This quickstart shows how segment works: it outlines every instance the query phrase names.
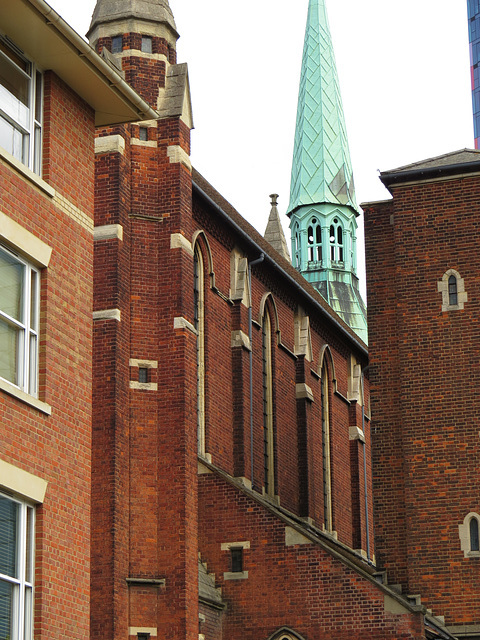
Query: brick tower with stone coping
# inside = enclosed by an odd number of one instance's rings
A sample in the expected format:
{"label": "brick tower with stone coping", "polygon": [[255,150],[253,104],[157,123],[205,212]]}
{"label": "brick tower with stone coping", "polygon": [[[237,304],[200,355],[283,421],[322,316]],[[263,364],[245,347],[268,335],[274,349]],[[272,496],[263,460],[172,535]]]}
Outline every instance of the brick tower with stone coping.
{"label": "brick tower with stone coping", "polygon": [[[191,198],[190,131],[192,124],[186,65],[176,65],[176,41],[178,36],[168,2],[111,2],[98,0],[88,35],[96,50],[119,69],[129,83],[161,114],[158,120],[96,131],[96,162],[94,342],[92,540],[92,638],[123,638],[145,632],[164,637],[193,640],[198,637],[198,566],[196,542],[197,518],[196,458],[186,452],[195,450],[196,419],[195,396],[196,367],[187,357],[195,347],[195,336],[184,328],[185,305],[193,306],[190,279],[186,284],[183,273],[192,259],[180,250],[171,251],[171,242],[190,224]],[[162,429],[157,429],[161,415]]]}

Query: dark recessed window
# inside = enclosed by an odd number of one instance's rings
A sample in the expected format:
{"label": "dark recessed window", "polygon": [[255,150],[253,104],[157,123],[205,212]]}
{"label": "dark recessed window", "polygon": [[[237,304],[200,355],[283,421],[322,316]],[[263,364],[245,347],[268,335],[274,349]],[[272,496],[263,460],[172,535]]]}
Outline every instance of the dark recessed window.
{"label": "dark recessed window", "polygon": [[142,141],[148,141],[148,128],[146,127],[140,127],[139,134],[139,139]]}
{"label": "dark recessed window", "polygon": [[137,639],[140,640],[150,640],[150,633],[138,633],[137,635]]}
{"label": "dark recessed window", "polygon": [[148,368],[146,367],[139,367],[139,377],[138,379],[140,383],[148,383]]}
{"label": "dark recessed window", "polygon": [[141,51],[147,53],[152,53],[152,37],[142,36],[141,47]]}
{"label": "dark recessed window", "polygon": [[473,516],[470,521],[470,547],[471,551],[476,551],[476,552],[480,551],[479,530],[479,525],[478,520]]}
{"label": "dark recessed window", "polygon": [[112,47],[111,51],[113,54],[120,53],[122,52],[123,46],[123,40],[121,35],[117,36],[112,37]]}
{"label": "dark recessed window", "polygon": [[449,305],[454,306],[458,304],[457,287],[457,280],[455,276],[451,275],[448,280]]}
{"label": "dark recessed window", "polygon": [[243,547],[235,547],[230,549],[231,557],[231,572],[234,573],[243,572]]}

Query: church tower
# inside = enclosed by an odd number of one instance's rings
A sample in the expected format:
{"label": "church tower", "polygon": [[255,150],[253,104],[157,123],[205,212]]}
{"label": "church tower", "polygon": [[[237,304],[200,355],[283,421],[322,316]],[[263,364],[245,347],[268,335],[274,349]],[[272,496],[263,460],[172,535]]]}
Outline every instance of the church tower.
{"label": "church tower", "polygon": [[292,240],[292,261],[294,266],[321,294],[346,323],[367,343],[366,309],[360,294],[356,272],[356,233],[359,211],[355,196],[353,177],[336,67],[326,11],[325,0],[310,0],[309,5],[301,74],[291,180],[290,203],[288,209]]}
{"label": "church tower", "polygon": [[198,640],[198,552],[196,544],[197,514],[196,397],[188,390],[196,388],[197,371],[194,359],[196,336],[185,318],[193,317],[193,252],[184,237],[192,237],[192,168],[189,154],[192,123],[187,64],[176,64],[176,25],[167,0],[97,0],[88,34],[91,44],[112,66],[112,86],[116,86],[114,68],[159,115],[147,121],[98,129],[95,142],[94,319],[93,337],[94,367],[92,450],[92,511],[91,638],[115,640],[162,637],[174,640]]}

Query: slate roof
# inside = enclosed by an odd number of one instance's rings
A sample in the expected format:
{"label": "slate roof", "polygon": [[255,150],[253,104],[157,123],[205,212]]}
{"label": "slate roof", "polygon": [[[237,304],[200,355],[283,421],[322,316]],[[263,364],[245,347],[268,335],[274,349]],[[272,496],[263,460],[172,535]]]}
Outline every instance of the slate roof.
{"label": "slate roof", "polygon": [[382,181],[386,186],[398,182],[404,182],[408,180],[418,179],[444,175],[456,174],[460,171],[469,172],[475,172],[480,170],[480,150],[470,149],[464,149],[452,152],[399,167],[399,168],[381,172],[380,177]]}

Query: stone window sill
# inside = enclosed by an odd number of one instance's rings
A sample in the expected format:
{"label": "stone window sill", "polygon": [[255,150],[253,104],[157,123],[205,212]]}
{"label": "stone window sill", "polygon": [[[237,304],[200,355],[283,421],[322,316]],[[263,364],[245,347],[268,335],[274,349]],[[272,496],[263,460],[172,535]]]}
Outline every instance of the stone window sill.
{"label": "stone window sill", "polygon": [[0,159],[7,163],[15,170],[35,186],[42,190],[47,195],[52,198],[55,196],[55,190],[39,176],[32,171],[25,165],[19,161],[5,150],[0,147]]}
{"label": "stone window sill", "polygon": [[52,407],[49,405],[26,393],[10,383],[5,380],[0,379],[0,390],[16,398],[26,404],[27,404],[41,412],[47,415],[51,415],[52,411]]}

